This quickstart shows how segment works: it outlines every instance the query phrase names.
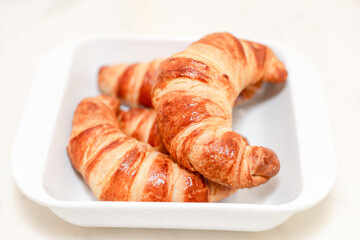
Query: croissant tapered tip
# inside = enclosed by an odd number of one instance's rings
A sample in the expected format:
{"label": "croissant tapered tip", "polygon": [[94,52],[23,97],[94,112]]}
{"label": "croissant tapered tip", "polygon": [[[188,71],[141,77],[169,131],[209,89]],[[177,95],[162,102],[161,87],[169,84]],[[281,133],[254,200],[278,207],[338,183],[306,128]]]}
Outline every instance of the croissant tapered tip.
{"label": "croissant tapered tip", "polygon": [[286,81],[288,74],[283,63],[279,61],[273,65],[268,74],[268,78],[270,78],[269,82],[278,83]]}
{"label": "croissant tapered tip", "polygon": [[269,149],[264,147],[254,146],[250,146],[246,148],[246,153],[248,161],[250,173],[253,179],[253,183],[256,185],[262,184],[266,182],[273,177],[279,172],[280,168],[280,163],[278,158],[275,152]]}
{"label": "croissant tapered tip", "polygon": [[272,53],[272,55],[273,55],[268,68],[264,76],[264,79],[262,79],[266,82],[277,83],[285,82],[287,78],[288,74],[283,62],[279,61],[277,57]]}
{"label": "croissant tapered tip", "polygon": [[101,67],[100,67],[98,75],[99,74],[100,75],[102,73],[107,69],[110,67],[108,66],[103,66]]}

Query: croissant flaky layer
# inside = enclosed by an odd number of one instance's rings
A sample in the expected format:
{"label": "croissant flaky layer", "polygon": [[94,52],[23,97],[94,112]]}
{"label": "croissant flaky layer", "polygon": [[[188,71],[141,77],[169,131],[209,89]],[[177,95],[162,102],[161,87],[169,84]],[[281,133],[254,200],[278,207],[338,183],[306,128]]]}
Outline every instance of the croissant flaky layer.
{"label": "croissant flaky layer", "polygon": [[119,128],[127,135],[133,137],[138,140],[149,144],[156,150],[163,153],[168,153],[164,146],[162,141],[162,137],[160,133],[156,119],[156,112],[154,109],[136,108],[131,108],[127,111],[120,111],[118,118]]}
{"label": "croissant flaky layer", "polygon": [[151,98],[151,92],[153,84],[154,84],[156,71],[160,64],[164,59],[156,59],[156,60],[149,62],[138,63],[129,65],[127,64],[121,64],[109,66],[105,66],[100,69],[98,78],[98,82],[99,88],[103,94],[114,96],[119,98],[128,104],[132,106],[142,105],[148,107],[152,107]]}
{"label": "croissant flaky layer", "polygon": [[[150,108],[152,107],[151,96],[152,88],[156,79],[156,73],[160,64],[166,59],[157,59],[153,61],[131,64],[119,64],[108,66],[104,66],[99,70],[98,82],[99,88],[104,95],[115,96],[122,100],[132,107],[141,105]],[[236,105],[240,104],[245,101],[252,98],[256,92],[261,86],[261,81],[254,84],[247,86],[240,94],[236,100]]]}
{"label": "croissant flaky layer", "polygon": [[235,190],[209,181],[199,174],[191,172],[181,167],[171,159],[171,157],[153,150],[150,145],[142,143],[122,133],[118,127],[117,116],[120,102],[115,98],[101,95],[96,97],[84,99],[78,106],[75,112],[72,131],[67,149],[69,156],[74,167],[83,177],[99,200],[114,201],[165,201],[188,202],[210,202],[217,201],[232,194]]}
{"label": "croissant flaky layer", "polygon": [[[164,146],[162,141],[162,137],[158,127],[158,124],[156,120],[156,112],[154,109],[136,108],[131,108],[127,111],[120,111],[118,118],[119,127],[125,134],[135,138],[140,141],[150,144],[153,148],[163,153],[168,154]],[[255,152],[262,148],[254,148]],[[251,187],[254,185],[244,186],[247,187]],[[248,174],[251,170],[249,168]],[[250,176],[247,176],[251,180]]]}
{"label": "croissant flaky layer", "polygon": [[232,131],[232,108],[236,98],[243,89],[260,81],[277,82],[284,82],[288,74],[283,65],[269,48],[263,45],[238,39],[227,33],[216,33],[207,36],[194,43],[183,51],[162,62],[158,69],[157,78],[153,87],[152,102],[156,110],[159,127],[166,148],[172,156],[183,166],[193,171],[197,171],[207,178],[220,184],[236,188],[253,187],[266,182],[278,173],[280,164],[276,154],[271,150],[263,147],[253,146],[248,146],[247,141],[240,135]]}

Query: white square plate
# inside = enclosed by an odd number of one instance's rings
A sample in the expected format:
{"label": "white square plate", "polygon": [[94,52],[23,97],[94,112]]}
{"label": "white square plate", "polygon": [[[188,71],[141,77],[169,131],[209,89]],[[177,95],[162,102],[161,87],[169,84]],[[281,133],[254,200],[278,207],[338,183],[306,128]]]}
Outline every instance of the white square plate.
{"label": "white square plate", "polygon": [[288,47],[267,43],[285,64],[289,73],[288,81],[284,88],[272,97],[274,89],[265,92],[261,97],[264,101],[251,103],[234,109],[234,130],[247,137],[251,144],[269,147],[277,153],[281,163],[280,173],[265,185],[249,190],[240,190],[232,196],[218,203],[163,203],[141,202],[110,202],[96,201],[91,192],[82,179],[73,169],[66,153],[66,147],[71,131],[71,123],[76,106],[83,98],[100,94],[97,85],[97,74],[100,67],[107,64],[128,63],[151,60],[158,57],[165,57],[182,50],[195,39],[170,39],[103,37],[92,37],[62,45],[54,49],[44,56],[39,65],[13,148],[12,157],[12,168],[14,177],[18,186],[24,194],[34,201],[49,208],[61,218],[76,225],[89,226],[197,229],[260,231],[271,228],[283,222],[296,212],[312,207],[326,196],[334,184],[336,175],[336,162],[329,125],[318,74],[308,60]]}

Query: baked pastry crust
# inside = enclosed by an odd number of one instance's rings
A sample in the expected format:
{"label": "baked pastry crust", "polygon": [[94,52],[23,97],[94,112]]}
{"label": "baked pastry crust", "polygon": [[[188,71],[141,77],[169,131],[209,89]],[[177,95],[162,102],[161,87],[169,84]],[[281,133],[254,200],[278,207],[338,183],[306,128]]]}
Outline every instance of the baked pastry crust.
{"label": "baked pastry crust", "polygon": [[97,199],[108,201],[138,201],[209,202],[218,201],[232,194],[236,190],[209,181],[199,174],[186,170],[173,161],[170,156],[157,152],[149,145],[138,141],[122,133],[118,126],[117,118],[120,102],[115,98],[103,95],[84,99],[78,106],[74,115],[72,132],[67,148],[68,154],[75,169],[79,172],[90,187]]}
{"label": "baked pastry crust", "polygon": [[162,137],[159,130],[156,118],[156,112],[154,109],[138,108],[131,108],[127,111],[120,111],[118,118],[119,128],[127,135],[133,137],[142,142],[150,144],[154,149],[160,152],[164,153],[168,153],[162,141]]}
{"label": "baked pastry crust", "polygon": [[247,188],[257,186],[266,182],[278,173],[280,165],[277,155],[270,149],[259,146],[249,146],[246,140],[239,134],[232,131],[232,107],[238,95],[248,86],[263,81],[278,83],[286,80],[287,74],[284,66],[276,57],[270,48],[256,43],[238,39],[228,33],[216,33],[207,36],[194,43],[184,50],[163,61],[159,67],[156,80],[152,94],[152,102],[157,113],[157,119],[165,147],[169,152],[181,165],[190,170],[199,172],[208,179],[223,185],[236,188]]}

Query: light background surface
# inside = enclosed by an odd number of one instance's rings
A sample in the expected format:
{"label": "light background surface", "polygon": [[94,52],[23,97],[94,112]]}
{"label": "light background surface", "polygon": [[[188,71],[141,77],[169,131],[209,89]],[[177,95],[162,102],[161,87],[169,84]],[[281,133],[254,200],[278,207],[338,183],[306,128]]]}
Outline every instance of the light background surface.
{"label": "light background surface", "polygon": [[[356,0],[332,1],[268,1],[264,0],[246,1],[112,1],[91,1],[69,0],[61,1],[39,0],[28,1],[20,0],[0,0],[0,157],[0,239],[171,239],[349,239],[360,239],[360,203],[359,180],[360,156],[359,152],[360,132],[360,1]],[[60,219],[49,210],[34,203],[21,194],[13,180],[10,168],[11,149],[33,78],[37,63],[43,54],[53,47],[65,41],[91,35],[201,36],[218,31],[228,31],[239,37],[253,39],[264,39],[289,46],[301,52],[312,61],[321,73],[324,94],[326,99],[338,162],[338,176],[335,186],[326,199],[312,209],[296,214],[283,224],[271,230],[259,233],[182,230],[88,228],[74,226]]]}

